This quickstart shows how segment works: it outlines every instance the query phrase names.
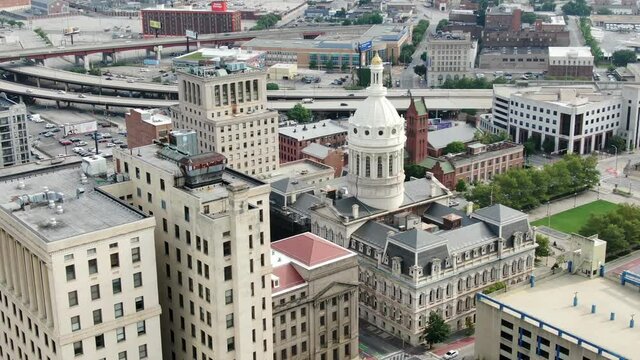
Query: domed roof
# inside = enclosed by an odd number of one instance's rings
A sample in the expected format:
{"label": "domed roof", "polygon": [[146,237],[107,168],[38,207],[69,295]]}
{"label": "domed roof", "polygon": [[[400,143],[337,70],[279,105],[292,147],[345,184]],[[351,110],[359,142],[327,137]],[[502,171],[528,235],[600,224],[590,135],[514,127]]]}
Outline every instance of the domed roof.
{"label": "domed roof", "polygon": [[392,127],[403,123],[403,120],[398,113],[396,109],[385,96],[374,96],[376,95],[367,97],[364,101],[362,101],[349,121],[350,124],[357,127],[368,127],[372,128],[387,127]]}
{"label": "domed roof", "polygon": [[377,51],[371,61],[371,65],[380,65],[382,64],[382,60],[379,55]]}

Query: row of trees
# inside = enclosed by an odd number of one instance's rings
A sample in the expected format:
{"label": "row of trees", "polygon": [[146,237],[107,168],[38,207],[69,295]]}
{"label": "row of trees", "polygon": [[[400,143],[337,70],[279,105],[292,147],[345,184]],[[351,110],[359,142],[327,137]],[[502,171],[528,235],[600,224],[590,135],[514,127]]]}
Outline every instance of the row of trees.
{"label": "row of trees", "polygon": [[414,53],[416,50],[416,46],[412,44],[404,44],[401,48],[398,61],[404,64],[410,64],[412,61],[412,57]]}
{"label": "row of trees", "polygon": [[613,65],[620,67],[626,67],[628,63],[633,63],[637,62],[637,58],[636,53],[632,50],[616,50],[612,55],[612,61]]}
{"label": "row of trees", "polygon": [[482,207],[486,207],[496,202],[519,210],[532,209],[552,199],[582,191],[594,187],[599,181],[599,173],[596,168],[597,160],[596,156],[582,157],[573,154],[566,155],[562,160],[545,166],[541,169],[533,168],[512,169],[504,173],[495,175],[491,183],[479,183],[470,191],[466,195],[467,200],[472,201]]}
{"label": "row of trees", "polygon": [[497,134],[495,134],[488,132],[478,130],[474,134],[474,140],[479,141],[483,144],[487,144],[486,145],[495,143],[509,139],[508,133],[503,131]]}
{"label": "row of trees", "polygon": [[555,11],[556,6],[555,1],[551,0],[544,0],[541,4],[537,4],[534,6],[535,10],[535,11],[539,11],[550,12]]}
{"label": "row of trees", "polygon": [[0,25],[3,26],[6,24],[13,28],[13,27],[17,27],[20,29],[22,29],[23,28],[25,24],[23,22],[10,19],[0,18]]}
{"label": "row of trees", "polygon": [[605,214],[597,215],[591,215],[588,221],[579,231],[580,234],[586,236],[597,234],[599,238],[607,241],[607,255],[622,255],[640,246],[640,207],[634,205],[622,203],[616,210]]}
{"label": "row of trees", "polygon": [[585,17],[581,17],[579,21],[579,26],[585,41],[585,44],[591,48],[592,55],[594,56],[594,60],[596,63],[601,61],[603,58],[603,53],[598,43],[592,35],[591,32],[591,27],[589,19]]}
{"label": "row of trees", "polygon": [[281,20],[281,16],[277,14],[271,13],[267,14],[259,17],[257,21],[255,26],[254,26],[249,30],[263,30],[268,29],[274,27],[277,23],[277,22]]}
{"label": "row of trees", "polygon": [[492,89],[494,84],[504,84],[508,82],[507,80],[502,77],[496,79],[492,81],[489,81],[484,78],[472,78],[467,77],[456,80],[448,79],[444,82],[440,88],[447,89]]}
{"label": "row of trees", "polygon": [[412,34],[412,43],[415,47],[416,46],[422,41],[429,25],[429,21],[423,19],[419,21],[417,25],[413,27]]}

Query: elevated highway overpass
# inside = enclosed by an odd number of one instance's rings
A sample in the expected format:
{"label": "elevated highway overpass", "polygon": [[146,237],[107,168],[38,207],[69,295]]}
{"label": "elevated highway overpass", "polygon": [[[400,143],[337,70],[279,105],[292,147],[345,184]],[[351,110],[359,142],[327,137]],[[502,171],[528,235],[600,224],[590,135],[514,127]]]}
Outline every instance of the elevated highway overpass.
{"label": "elevated highway overpass", "polygon": [[[146,50],[153,51],[156,46],[161,46],[165,48],[186,46],[186,37],[161,37],[135,40],[117,41],[94,44],[79,44],[63,47],[48,47],[0,51],[0,62],[23,59],[43,60],[49,58],[65,56],[84,56],[99,53],[107,53],[111,54],[124,51],[135,50]],[[257,37],[267,37],[290,38],[294,36],[315,36],[329,32],[338,32],[342,34],[351,32],[362,33],[372,25],[341,26],[337,24],[334,26],[303,26],[292,28],[284,28],[264,30],[199,35],[197,40],[190,42],[194,44],[226,44],[241,40],[250,40]]]}
{"label": "elevated highway overpass", "polygon": [[[0,69],[13,73],[34,78],[44,79],[61,83],[124,91],[158,94],[162,97],[176,100],[178,91],[177,85],[160,85],[156,83],[135,82],[131,83],[117,79],[107,80],[102,77],[59,70],[42,66],[31,66],[5,63],[0,65]],[[422,97],[435,108],[459,107],[484,109],[488,98],[490,108],[490,104],[493,93],[492,89],[412,89],[410,94],[414,97]],[[267,96],[269,100],[298,100],[306,98],[311,98],[317,100],[323,99],[344,100],[362,99],[366,97],[366,92],[361,90],[348,90],[337,88],[323,88],[301,89],[268,91]],[[388,89],[388,98],[408,98],[407,89]],[[310,108],[314,108],[313,104],[306,104]]]}
{"label": "elevated highway overpass", "polygon": [[[144,99],[129,97],[101,96],[71,92],[27,86],[8,81],[0,81],[0,91],[20,96],[27,96],[39,99],[53,100],[62,103],[70,103],[88,104],[107,107],[144,108],[169,107],[178,104],[178,100],[150,99]],[[418,91],[413,91],[411,95],[424,97],[428,110],[490,109],[492,105],[492,90],[439,90],[423,89]],[[358,97],[349,95],[347,91],[336,94],[334,89],[332,98],[318,98],[312,103],[304,104],[307,108],[313,111],[340,112],[353,112],[364,99],[364,92],[360,92]],[[281,100],[269,100],[268,107],[275,110],[285,111],[300,103],[299,99]],[[403,111],[409,106],[410,100],[405,91],[398,91],[396,96],[390,97],[390,101],[398,110]],[[310,91],[295,96],[311,96],[315,91]],[[323,90],[322,95],[333,90]],[[277,94],[276,96],[283,96],[283,94]],[[336,96],[344,96],[337,99]]]}

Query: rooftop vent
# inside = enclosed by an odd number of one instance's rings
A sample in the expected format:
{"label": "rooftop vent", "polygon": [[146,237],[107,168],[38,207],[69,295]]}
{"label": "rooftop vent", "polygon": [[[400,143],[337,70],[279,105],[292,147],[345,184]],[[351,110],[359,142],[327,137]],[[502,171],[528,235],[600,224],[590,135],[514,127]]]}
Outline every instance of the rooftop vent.
{"label": "rooftop vent", "polygon": [[51,199],[49,200],[48,201],[48,206],[51,210],[52,209],[55,207],[55,201]]}
{"label": "rooftop vent", "polygon": [[22,190],[26,188],[26,186],[24,182],[22,181],[20,181],[17,186],[17,190],[18,189]]}
{"label": "rooftop vent", "polygon": [[56,214],[63,214],[64,212],[64,210],[62,206],[60,205],[59,204],[56,208]]}
{"label": "rooftop vent", "polygon": [[57,221],[55,217],[53,217],[49,219],[48,224],[51,227],[53,227],[57,225]]}

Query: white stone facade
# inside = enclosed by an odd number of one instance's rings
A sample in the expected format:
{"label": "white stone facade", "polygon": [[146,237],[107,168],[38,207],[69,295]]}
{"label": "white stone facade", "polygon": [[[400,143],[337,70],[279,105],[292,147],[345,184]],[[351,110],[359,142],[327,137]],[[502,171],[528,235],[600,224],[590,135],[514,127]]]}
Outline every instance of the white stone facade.
{"label": "white stone facade", "polygon": [[216,151],[227,158],[229,167],[247,174],[256,175],[276,170],[279,166],[278,135],[278,113],[267,109],[266,88],[266,72],[248,71],[244,73],[224,74],[203,69],[201,73],[191,74],[184,72],[178,72],[178,78],[180,105],[172,109],[172,119],[177,129],[194,129],[198,135],[198,148],[200,152]]}

